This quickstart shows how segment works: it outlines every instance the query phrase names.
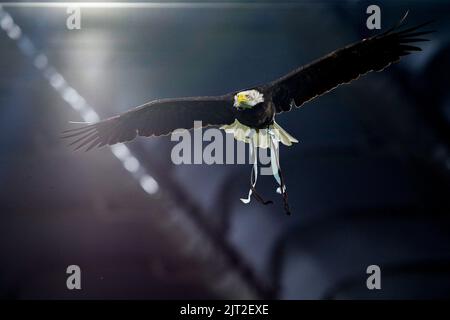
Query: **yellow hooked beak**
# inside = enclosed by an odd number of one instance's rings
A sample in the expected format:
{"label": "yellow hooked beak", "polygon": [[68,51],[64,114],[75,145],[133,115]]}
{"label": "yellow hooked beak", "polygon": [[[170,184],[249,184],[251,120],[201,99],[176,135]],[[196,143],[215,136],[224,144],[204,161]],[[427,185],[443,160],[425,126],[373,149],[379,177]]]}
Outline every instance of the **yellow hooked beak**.
{"label": "yellow hooked beak", "polygon": [[248,102],[247,97],[245,94],[239,93],[237,96],[237,101],[239,104]]}

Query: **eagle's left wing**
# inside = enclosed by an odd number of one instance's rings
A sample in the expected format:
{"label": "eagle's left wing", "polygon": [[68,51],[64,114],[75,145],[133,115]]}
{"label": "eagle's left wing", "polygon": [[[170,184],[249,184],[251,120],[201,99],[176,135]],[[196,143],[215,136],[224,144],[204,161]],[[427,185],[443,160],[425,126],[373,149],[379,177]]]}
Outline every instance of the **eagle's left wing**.
{"label": "eagle's left wing", "polygon": [[333,89],[341,84],[348,83],[371,71],[381,71],[392,63],[397,62],[401,57],[409,54],[414,51],[421,51],[419,47],[410,44],[427,40],[419,37],[434,31],[419,31],[417,30],[430,23],[426,23],[404,30],[396,31],[406,17],[406,14],[397,26],[381,34],[369,38],[335,51],[320,59],[293,71],[268,85],[268,90],[272,91],[273,100],[277,108],[277,113],[291,110],[292,105],[299,107],[308,101]]}

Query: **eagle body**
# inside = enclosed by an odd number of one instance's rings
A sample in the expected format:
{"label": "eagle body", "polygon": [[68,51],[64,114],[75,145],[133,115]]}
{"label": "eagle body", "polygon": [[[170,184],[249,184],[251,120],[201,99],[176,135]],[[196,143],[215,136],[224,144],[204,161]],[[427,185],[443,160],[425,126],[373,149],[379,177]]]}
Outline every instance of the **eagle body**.
{"label": "eagle body", "polygon": [[241,123],[251,128],[260,129],[266,128],[274,122],[276,111],[276,109],[269,92],[265,92],[262,88],[253,88],[253,90],[260,92],[264,96],[264,101],[257,104],[251,108],[243,109],[237,108],[235,118]]}
{"label": "eagle body", "polygon": [[[94,148],[133,140],[137,136],[158,136],[170,134],[177,129],[193,129],[195,121],[201,121],[203,126],[219,126],[226,131],[232,133],[237,140],[251,143],[256,147],[276,149],[278,153],[277,142],[290,146],[297,141],[279,126],[275,121],[276,114],[287,112],[300,107],[309,101],[332,90],[340,85],[348,83],[372,71],[381,71],[393,63],[398,62],[402,57],[421,50],[415,43],[429,40],[421,37],[434,31],[419,30],[430,22],[402,29],[407,13],[394,27],[386,31],[334,51],[313,62],[300,67],[273,81],[248,90],[232,92],[221,96],[209,96],[154,100],[117,116],[78,128],[66,131],[63,137],[76,139],[71,144],[78,149],[84,147],[88,150]],[[279,169],[278,159],[271,159],[278,164],[273,170],[276,179],[280,185],[280,189],[286,204],[287,196],[282,180],[277,173]]]}

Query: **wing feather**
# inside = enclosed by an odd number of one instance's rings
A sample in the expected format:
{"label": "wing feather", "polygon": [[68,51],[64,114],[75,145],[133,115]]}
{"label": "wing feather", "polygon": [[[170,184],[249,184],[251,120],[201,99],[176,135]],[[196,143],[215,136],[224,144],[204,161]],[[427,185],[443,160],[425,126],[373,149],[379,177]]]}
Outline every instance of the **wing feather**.
{"label": "wing feather", "polygon": [[306,102],[331,90],[342,84],[350,82],[371,71],[381,71],[404,56],[416,51],[422,51],[419,47],[412,45],[418,42],[429,40],[417,37],[429,34],[434,31],[417,31],[431,22],[424,23],[407,29],[397,31],[406,16],[393,28],[383,33],[350,45],[335,51],[322,58],[295,70],[268,85],[272,92],[273,100],[277,108],[277,113],[291,110],[292,106],[300,107]]}

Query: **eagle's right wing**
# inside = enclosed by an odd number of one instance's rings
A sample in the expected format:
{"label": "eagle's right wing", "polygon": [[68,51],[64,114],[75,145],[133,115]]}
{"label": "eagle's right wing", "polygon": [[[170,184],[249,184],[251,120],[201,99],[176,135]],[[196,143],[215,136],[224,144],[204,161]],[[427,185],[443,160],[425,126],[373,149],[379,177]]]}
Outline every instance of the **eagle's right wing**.
{"label": "eagle's right wing", "polygon": [[87,146],[86,151],[93,148],[133,140],[137,135],[142,136],[154,136],[167,135],[177,129],[192,129],[194,126],[194,121],[202,121],[202,126],[230,124],[234,122],[235,116],[235,108],[233,108],[233,94],[209,97],[199,97],[168,99],[155,100],[119,115],[79,128],[65,131],[64,138],[71,138],[75,139],[71,144],[76,146],[77,149]]}
{"label": "eagle's right wing", "polygon": [[350,45],[329,54],[320,59],[293,71],[268,85],[268,90],[272,91],[273,100],[277,108],[277,113],[291,110],[293,102],[298,108],[306,102],[331,90],[341,84],[348,83],[371,71],[380,71],[404,56],[421,49],[411,44],[422,41],[428,41],[420,37],[434,31],[422,31],[418,30],[429,23],[426,23],[403,30],[398,30],[406,16],[393,28],[383,33]]}

